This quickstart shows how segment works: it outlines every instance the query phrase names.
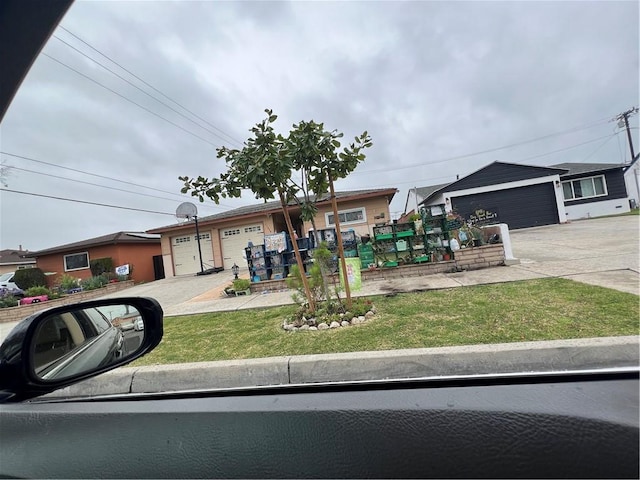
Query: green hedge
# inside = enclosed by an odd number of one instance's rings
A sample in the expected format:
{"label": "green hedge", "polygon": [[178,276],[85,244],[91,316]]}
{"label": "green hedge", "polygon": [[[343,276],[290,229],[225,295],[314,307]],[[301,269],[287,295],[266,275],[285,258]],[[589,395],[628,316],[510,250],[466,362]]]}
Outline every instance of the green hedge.
{"label": "green hedge", "polygon": [[37,286],[42,286],[47,285],[47,281],[45,276],[43,272],[40,268],[27,268],[15,271],[14,282],[18,287],[24,290]]}

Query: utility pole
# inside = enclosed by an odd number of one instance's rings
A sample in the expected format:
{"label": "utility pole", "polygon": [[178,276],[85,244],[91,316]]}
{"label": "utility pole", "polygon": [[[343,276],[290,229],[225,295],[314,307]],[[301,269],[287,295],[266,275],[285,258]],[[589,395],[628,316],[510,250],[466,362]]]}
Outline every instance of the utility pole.
{"label": "utility pole", "polygon": [[[631,157],[630,163],[633,163],[635,159],[636,159],[630,130],[628,118],[632,115],[637,114],[639,110],[638,107],[633,107],[626,111],[619,114],[616,118],[618,121],[618,126],[622,128],[624,126],[626,130],[629,146]],[[636,188],[636,192],[638,196],[638,200],[640,201],[640,183],[638,177],[638,164],[636,163],[632,165],[633,170],[632,172],[634,179]]]}
{"label": "utility pole", "polygon": [[631,155],[631,161],[635,160],[635,155],[628,119],[632,115],[637,114],[639,110],[637,106],[619,114],[616,118],[618,121],[618,126],[620,127],[624,126],[626,129],[629,146],[630,151]]}

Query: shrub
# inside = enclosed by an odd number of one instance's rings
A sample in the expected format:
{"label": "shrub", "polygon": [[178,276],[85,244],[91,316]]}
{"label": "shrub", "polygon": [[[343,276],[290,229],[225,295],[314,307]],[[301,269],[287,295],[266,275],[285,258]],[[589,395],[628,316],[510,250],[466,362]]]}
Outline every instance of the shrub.
{"label": "shrub", "polygon": [[250,287],[251,282],[247,279],[243,279],[239,278],[234,280],[233,281],[233,287],[236,292],[248,290]]}
{"label": "shrub", "polygon": [[19,304],[19,300],[15,297],[11,295],[7,295],[9,296],[0,297],[0,308],[14,307],[18,305]]}
{"label": "shrub", "polygon": [[100,275],[101,276],[96,276],[86,279],[81,282],[81,286],[82,286],[84,290],[94,290],[102,287],[108,283],[107,277]]}
{"label": "shrub", "polygon": [[90,261],[90,269],[93,276],[97,277],[106,273],[109,274],[114,274],[114,268],[113,259],[109,257],[101,258]]}
{"label": "shrub", "polygon": [[15,271],[14,282],[18,287],[24,290],[37,286],[46,285],[47,281],[45,276],[43,272],[40,268],[27,268]]}
{"label": "shrub", "polygon": [[47,287],[43,286],[35,286],[30,288],[25,291],[25,297],[31,297],[40,296],[44,295],[51,296],[51,292],[50,291]]}
{"label": "shrub", "polygon": [[78,287],[78,280],[74,277],[68,274],[63,274],[60,280],[60,285],[61,289],[65,292],[67,291]]}

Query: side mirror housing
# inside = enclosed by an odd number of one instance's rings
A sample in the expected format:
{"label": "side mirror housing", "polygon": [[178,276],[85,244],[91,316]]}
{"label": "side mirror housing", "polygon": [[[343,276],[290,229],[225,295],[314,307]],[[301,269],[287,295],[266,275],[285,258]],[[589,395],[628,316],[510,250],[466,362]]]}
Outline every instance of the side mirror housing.
{"label": "side mirror housing", "polygon": [[15,402],[43,395],[124,365],[146,354],[160,343],[163,333],[163,311],[158,302],[151,298],[125,297],[85,302],[44,310],[26,318],[11,331],[0,347],[0,402]]}

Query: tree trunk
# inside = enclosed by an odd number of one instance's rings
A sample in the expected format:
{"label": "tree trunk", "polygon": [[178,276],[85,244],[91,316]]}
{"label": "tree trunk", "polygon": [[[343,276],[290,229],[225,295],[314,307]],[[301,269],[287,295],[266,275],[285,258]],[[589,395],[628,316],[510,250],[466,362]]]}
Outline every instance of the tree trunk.
{"label": "tree trunk", "polygon": [[279,190],[279,195],[283,212],[289,235],[292,241],[296,260],[301,276],[301,278],[307,299],[309,303],[309,308],[311,312],[315,312],[316,307],[314,298],[313,298],[306,275],[304,270],[304,266],[297,243],[295,234],[289,213],[287,204],[283,192]]}
{"label": "tree trunk", "polygon": [[[327,303],[331,303],[331,296],[329,291],[328,282],[328,274],[327,270],[323,265],[319,265],[321,271],[323,292]],[[315,221],[315,216],[310,219],[312,226],[314,238],[314,245],[317,245],[318,242],[317,229]],[[309,203],[310,201],[309,197],[307,193],[305,193],[305,201]],[[340,300],[338,297],[338,301]]]}
{"label": "tree trunk", "polygon": [[333,180],[330,171],[328,175],[331,199],[334,217],[334,223],[336,230],[336,235],[338,247],[338,251],[340,259],[344,281],[347,306],[348,310],[352,308],[352,304],[350,288],[348,280],[347,271],[341,232],[336,198],[334,188]]}

